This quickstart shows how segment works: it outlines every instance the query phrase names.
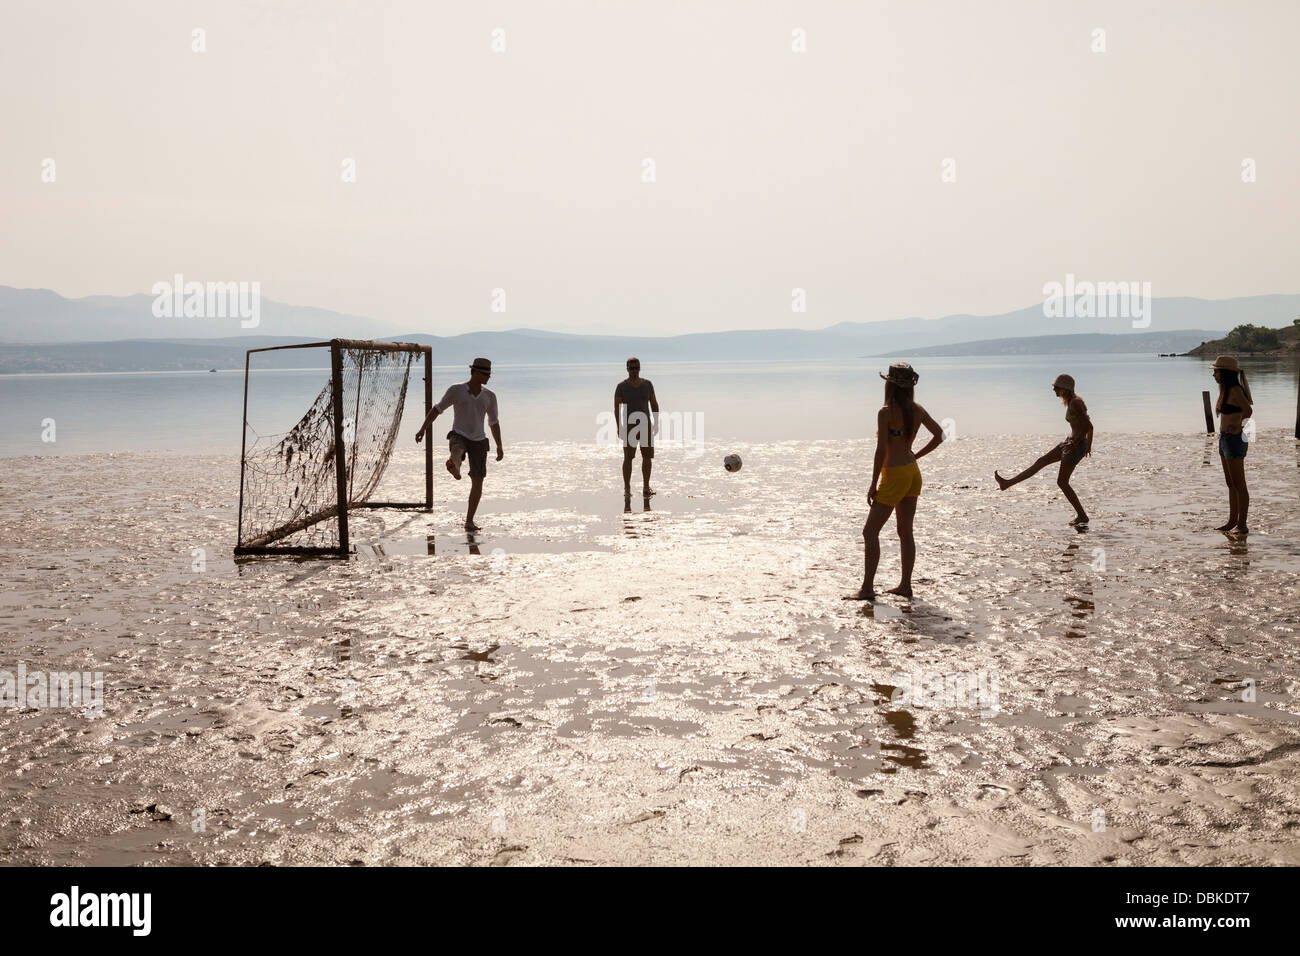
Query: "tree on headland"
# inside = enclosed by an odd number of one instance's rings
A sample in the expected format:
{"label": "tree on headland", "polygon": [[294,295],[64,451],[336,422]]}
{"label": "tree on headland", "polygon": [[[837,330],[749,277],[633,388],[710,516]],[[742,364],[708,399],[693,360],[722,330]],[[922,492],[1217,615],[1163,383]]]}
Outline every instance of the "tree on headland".
{"label": "tree on headland", "polygon": [[[1281,345],[1276,331],[1251,324],[1244,324],[1236,327],[1224,338],[1224,345],[1233,352],[1256,352],[1271,351],[1279,349]],[[1300,318],[1296,321],[1300,325]]]}

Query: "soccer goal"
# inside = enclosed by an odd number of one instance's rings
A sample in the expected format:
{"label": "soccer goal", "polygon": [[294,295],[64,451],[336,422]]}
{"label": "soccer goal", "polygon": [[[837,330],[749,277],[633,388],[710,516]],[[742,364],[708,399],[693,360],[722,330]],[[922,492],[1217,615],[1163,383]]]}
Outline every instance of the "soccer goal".
{"label": "soccer goal", "polygon": [[[418,370],[422,357],[424,415],[432,406],[431,347],[412,344],[335,339],[323,342],[248,350],[246,359],[239,509],[236,555],[289,554],[346,557],[349,553],[349,510],[360,508],[432,509],[433,442],[423,443],[424,496],[419,501],[414,487],[409,500],[401,491],[390,501],[371,501],[385,474],[400,427],[413,369]],[[276,366],[301,369],[304,365],[330,369],[329,378],[299,420],[286,432],[262,436],[249,423],[249,380],[266,385]],[[311,371],[280,372],[279,392],[311,386]],[[319,365],[306,353],[290,350],[319,350]]]}

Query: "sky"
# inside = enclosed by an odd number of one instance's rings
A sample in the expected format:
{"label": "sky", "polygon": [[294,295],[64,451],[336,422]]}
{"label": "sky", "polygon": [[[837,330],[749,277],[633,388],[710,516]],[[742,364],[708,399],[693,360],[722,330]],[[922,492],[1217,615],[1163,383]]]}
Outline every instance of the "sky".
{"label": "sky", "polygon": [[821,328],[838,322],[1005,312],[1041,302],[1044,283],[1066,279],[1151,282],[1153,295],[1215,298],[1300,291],[1299,4],[1292,2],[844,2],[739,0],[467,3],[300,0],[5,0],[0,63],[0,285],[49,288],[67,296],[141,293],[179,273],[194,281],[258,281],[266,298],[363,315],[434,335],[517,327],[643,335],[746,328]]}

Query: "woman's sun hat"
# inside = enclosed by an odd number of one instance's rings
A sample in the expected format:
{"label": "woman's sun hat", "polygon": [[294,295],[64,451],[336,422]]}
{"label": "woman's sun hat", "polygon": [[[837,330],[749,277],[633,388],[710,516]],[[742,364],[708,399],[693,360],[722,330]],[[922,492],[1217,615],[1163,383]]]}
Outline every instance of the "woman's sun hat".
{"label": "woman's sun hat", "polygon": [[1062,373],[1056,377],[1053,384],[1053,388],[1058,388],[1071,392],[1075,392],[1075,379],[1070,375]]}
{"label": "woman's sun hat", "polygon": [[1238,361],[1233,355],[1219,355],[1215,361],[1211,369],[1220,370],[1229,370],[1237,373],[1238,383],[1242,389],[1248,403],[1253,404],[1253,397],[1247,381],[1245,370],[1240,368]]}
{"label": "woman's sun hat", "polygon": [[907,388],[913,387],[919,379],[919,374],[907,363],[895,363],[890,365],[888,373],[879,373],[881,378],[900,387]]}

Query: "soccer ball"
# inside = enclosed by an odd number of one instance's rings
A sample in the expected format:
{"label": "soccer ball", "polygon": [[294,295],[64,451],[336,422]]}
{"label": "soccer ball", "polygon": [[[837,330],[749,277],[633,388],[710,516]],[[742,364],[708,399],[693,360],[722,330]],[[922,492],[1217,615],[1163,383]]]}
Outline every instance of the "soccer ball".
{"label": "soccer ball", "polygon": [[724,458],[723,463],[725,470],[729,472],[738,472],[742,467],[742,461],[739,455],[733,454],[729,454]]}

